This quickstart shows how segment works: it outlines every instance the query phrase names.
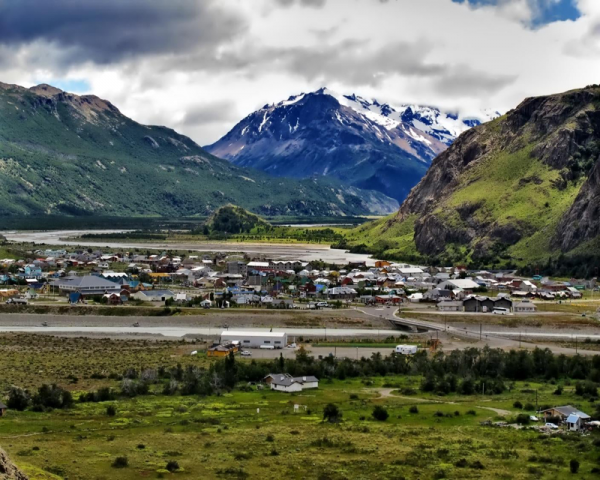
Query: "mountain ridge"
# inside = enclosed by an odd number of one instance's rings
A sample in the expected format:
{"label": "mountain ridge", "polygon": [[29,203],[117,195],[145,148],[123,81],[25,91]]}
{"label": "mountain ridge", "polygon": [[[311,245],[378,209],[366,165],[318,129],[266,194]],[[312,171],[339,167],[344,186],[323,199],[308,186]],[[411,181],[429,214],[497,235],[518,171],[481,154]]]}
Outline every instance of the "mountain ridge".
{"label": "mountain ridge", "polygon": [[480,122],[473,118],[463,119],[431,107],[405,105],[398,109],[374,100],[370,101],[355,95],[341,95],[323,88],[313,92],[293,95],[280,102],[266,105],[242,119],[223,137],[213,144],[205,147],[208,151],[237,165],[257,168],[273,175],[297,178],[306,178],[314,176],[331,176],[356,187],[377,190],[400,201],[404,199],[411,189],[424,175],[432,159],[447,148],[459,133]]}
{"label": "mountain ridge", "polygon": [[93,95],[75,95],[45,84],[29,88],[2,83],[0,87],[0,207],[0,216],[33,215],[67,215],[180,216],[209,215],[220,206],[231,203],[264,215],[342,216],[389,212],[398,204],[377,192],[350,191],[338,182],[321,179],[291,180],[271,177],[261,172],[236,166],[207,152],[190,139],[167,127],[142,125],[125,116],[110,102]]}

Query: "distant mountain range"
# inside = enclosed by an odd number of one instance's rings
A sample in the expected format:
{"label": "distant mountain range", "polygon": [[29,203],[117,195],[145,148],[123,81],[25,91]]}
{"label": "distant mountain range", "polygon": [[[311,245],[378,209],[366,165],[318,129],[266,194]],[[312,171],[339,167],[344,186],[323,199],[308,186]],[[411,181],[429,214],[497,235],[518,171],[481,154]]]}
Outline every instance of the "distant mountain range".
{"label": "distant mountain range", "polygon": [[272,177],[260,171],[235,166],[208,153],[190,139],[166,127],[142,125],[126,117],[111,103],[91,95],[77,96],[47,85],[28,88],[0,83],[0,216],[37,215],[168,216],[208,216],[222,205],[235,204],[266,216],[340,216],[392,212],[399,204],[381,193],[348,188],[334,179],[309,179],[300,181]]}
{"label": "distant mountain range", "polygon": [[497,117],[498,113],[483,112],[476,117],[466,118],[431,107],[412,105],[393,106],[353,95],[339,95],[327,89],[321,89],[315,92],[293,96],[276,104],[268,105],[244,118],[225,136],[205,149],[218,157],[225,158],[240,166],[256,168],[277,176],[297,178],[320,176],[333,177],[358,188],[376,190],[401,202],[425,174],[433,158],[445,150],[463,131]]}
{"label": "distant mountain range", "polygon": [[563,267],[568,261],[583,268],[577,275],[597,275],[597,265],[587,260],[600,253],[600,85],[592,85],[585,88],[554,95],[529,98],[502,117],[463,133],[450,148],[435,159],[425,177],[412,191],[396,215],[359,227],[349,235],[348,244],[389,257],[430,261],[434,258],[446,266],[456,262],[493,265],[512,264],[522,265],[527,264],[540,268],[556,258]]}

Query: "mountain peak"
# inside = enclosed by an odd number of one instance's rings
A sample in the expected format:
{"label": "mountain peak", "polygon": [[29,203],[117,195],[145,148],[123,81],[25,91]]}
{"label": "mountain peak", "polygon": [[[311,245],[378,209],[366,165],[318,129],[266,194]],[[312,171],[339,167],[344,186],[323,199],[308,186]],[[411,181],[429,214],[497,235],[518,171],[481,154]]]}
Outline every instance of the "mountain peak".
{"label": "mountain peak", "polygon": [[36,86],[30,88],[29,90],[37,94],[37,95],[46,96],[50,97],[62,93],[64,93],[63,90],[57,88],[48,84],[43,83]]}

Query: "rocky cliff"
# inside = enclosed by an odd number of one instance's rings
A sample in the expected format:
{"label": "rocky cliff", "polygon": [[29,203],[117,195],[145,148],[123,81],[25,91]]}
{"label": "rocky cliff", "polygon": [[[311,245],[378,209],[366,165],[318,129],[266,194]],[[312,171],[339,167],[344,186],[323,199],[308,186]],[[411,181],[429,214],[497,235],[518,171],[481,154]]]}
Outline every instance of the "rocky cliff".
{"label": "rocky cliff", "polygon": [[30,478],[23,473],[13,464],[4,451],[0,448],[0,480],[27,480]]}
{"label": "rocky cliff", "polygon": [[[526,99],[519,106],[502,117],[463,133],[451,147],[436,157],[426,175],[407,197],[397,214],[378,226],[378,234],[400,230],[402,225],[411,224],[412,242],[406,249],[426,256],[494,261],[500,258],[520,262],[542,259],[552,254],[566,253],[596,237],[600,231],[600,168],[597,164],[600,151],[600,86],[591,86],[561,94]],[[365,229],[364,234],[368,241],[370,233]]]}

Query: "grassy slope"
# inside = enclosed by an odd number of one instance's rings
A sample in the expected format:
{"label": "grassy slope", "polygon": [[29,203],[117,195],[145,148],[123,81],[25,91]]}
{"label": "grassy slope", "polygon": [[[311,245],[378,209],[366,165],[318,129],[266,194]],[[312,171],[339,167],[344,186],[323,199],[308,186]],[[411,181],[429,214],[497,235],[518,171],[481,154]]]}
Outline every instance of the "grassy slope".
{"label": "grassy slope", "polygon": [[[507,249],[507,253],[517,264],[544,260],[550,255],[557,254],[550,248],[550,240],[561,217],[572,204],[583,183],[583,178],[576,183],[570,182],[563,191],[553,187],[552,182],[559,178],[559,171],[530,156],[533,145],[529,145],[515,152],[501,151],[465,172],[458,187],[446,200],[439,204],[435,212],[448,225],[467,228],[456,208],[470,204],[482,205],[472,216],[480,222],[495,221],[498,225],[515,224],[526,225],[531,234]],[[415,217],[410,217],[401,222],[390,222],[396,215],[360,226],[347,233],[348,242],[352,245],[359,245],[363,243],[382,256],[403,260],[413,260],[419,257],[413,238]],[[466,246],[449,245],[447,250],[457,252],[469,259],[469,252]],[[537,176],[538,181],[521,182]]]}

